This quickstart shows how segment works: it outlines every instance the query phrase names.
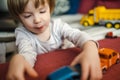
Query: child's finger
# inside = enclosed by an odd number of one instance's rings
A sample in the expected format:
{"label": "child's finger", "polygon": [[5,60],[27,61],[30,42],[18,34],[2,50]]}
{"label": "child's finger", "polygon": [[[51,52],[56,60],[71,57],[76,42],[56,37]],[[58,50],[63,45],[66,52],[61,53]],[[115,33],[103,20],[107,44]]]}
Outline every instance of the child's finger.
{"label": "child's finger", "polygon": [[27,69],[27,73],[32,77],[38,77],[38,75],[36,71],[32,68],[28,68],[30,69]]}
{"label": "child's finger", "polygon": [[79,61],[75,58],[70,65],[71,66],[75,66],[78,62]]}
{"label": "child's finger", "polygon": [[21,75],[14,77],[16,78],[11,80],[25,80],[24,75],[22,74]]}
{"label": "child's finger", "polygon": [[78,55],[76,58],[75,56],[75,58],[70,65],[73,66],[74,66],[79,63],[80,63],[80,60],[78,59],[80,59]]}
{"label": "child's finger", "polygon": [[35,69],[30,66],[26,66],[26,70],[27,74],[31,76],[32,77],[38,77],[38,75],[36,71],[34,70]]}
{"label": "child's finger", "polygon": [[82,64],[81,65],[82,70],[81,68],[82,72],[81,70],[82,74],[81,72],[82,77],[81,75],[81,80],[88,80],[89,74],[89,65],[84,63]]}
{"label": "child's finger", "polygon": [[97,67],[92,67],[91,70],[91,74],[90,72],[91,76],[91,79],[89,80],[101,80],[102,78],[102,74],[101,67],[100,69],[98,65]]}
{"label": "child's finger", "polygon": [[6,76],[6,80],[25,80],[24,77],[23,73],[17,73],[15,74],[9,74]]}

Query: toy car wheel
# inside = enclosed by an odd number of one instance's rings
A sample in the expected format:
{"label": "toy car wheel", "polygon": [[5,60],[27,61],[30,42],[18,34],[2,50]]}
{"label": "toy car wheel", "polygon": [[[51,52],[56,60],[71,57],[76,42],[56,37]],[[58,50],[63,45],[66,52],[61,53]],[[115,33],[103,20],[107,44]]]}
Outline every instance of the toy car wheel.
{"label": "toy car wheel", "polygon": [[114,27],[112,26],[114,25],[110,22],[107,22],[105,25],[105,27],[110,28]]}
{"label": "toy car wheel", "polygon": [[83,24],[83,26],[88,27],[86,26],[90,26],[89,25],[88,21],[84,21]]}
{"label": "toy car wheel", "polygon": [[73,76],[73,80],[80,80],[80,76]]}
{"label": "toy car wheel", "polygon": [[114,28],[119,29],[120,29],[120,24],[119,23],[115,23],[114,26]]}
{"label": "toy car wheel", "polygon": [[116,64],[120,63],[120,59],[117,59],[116,62]]}
{"label": "toy car wheel", "polygon": [[102,72],[103,74],[106,73],[107,69],[105,68],[101,70],[103,71]]}

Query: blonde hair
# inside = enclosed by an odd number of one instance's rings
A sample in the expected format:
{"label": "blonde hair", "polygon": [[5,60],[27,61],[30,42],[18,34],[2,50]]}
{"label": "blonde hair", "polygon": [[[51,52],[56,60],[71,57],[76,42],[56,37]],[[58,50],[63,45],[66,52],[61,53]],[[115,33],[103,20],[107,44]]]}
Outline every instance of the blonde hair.
{"label": "blonde hair", "polygon": [[[29,1],[30,0],[7,0],[8,6],[9,11],[12,16],[15,20],[21,20],[19,18],[19,14],[23,13],[25,8]],[[45,2],[47,1],[49,5],[50,9],[50,13],[52,13],[54,9],[55,5],[55,0],[34,0],[36,2],[34,4],[36,9],[37,7],[38,9],[39,5],[45,5]]]}

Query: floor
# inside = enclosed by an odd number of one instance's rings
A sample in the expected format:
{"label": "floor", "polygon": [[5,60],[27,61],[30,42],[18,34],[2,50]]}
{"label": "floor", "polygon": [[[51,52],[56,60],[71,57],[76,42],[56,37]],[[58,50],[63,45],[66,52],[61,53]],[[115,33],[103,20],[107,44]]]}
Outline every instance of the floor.
{"label": "floor", "polygon": [[[83,31],[87,32],[89,35],[93,37],[93,39],[98,40],[104,39],[106,34],[106,33],[111,32],[112,32],[114,36],[120,36],[120,29],[110,28],[109,29],[105,27],[101,26],[96,26],[90,27],[92,26],[84,27],[79,24],[77,24],[79,26],[76,27]],[[71,26],[77,25],[75,24],[71,24],[73,25]]]}

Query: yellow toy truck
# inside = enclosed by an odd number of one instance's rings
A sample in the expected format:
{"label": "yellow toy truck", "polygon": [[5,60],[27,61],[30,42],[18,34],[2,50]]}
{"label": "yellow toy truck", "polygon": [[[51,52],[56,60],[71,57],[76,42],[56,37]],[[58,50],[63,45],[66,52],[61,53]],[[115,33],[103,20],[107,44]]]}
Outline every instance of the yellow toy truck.
{"label": "yellow toy truck", "polygon": [[120,9],[107,9],[103,6],[99,6],[95,8],[91,10],[90,10],[88,14],[83,16],[80,21],[80,25],[81,24],[84,26],[93,26],[97,24],[98,25],[102,25],[108,28],[115,27],[113,28],[120,29]]}

